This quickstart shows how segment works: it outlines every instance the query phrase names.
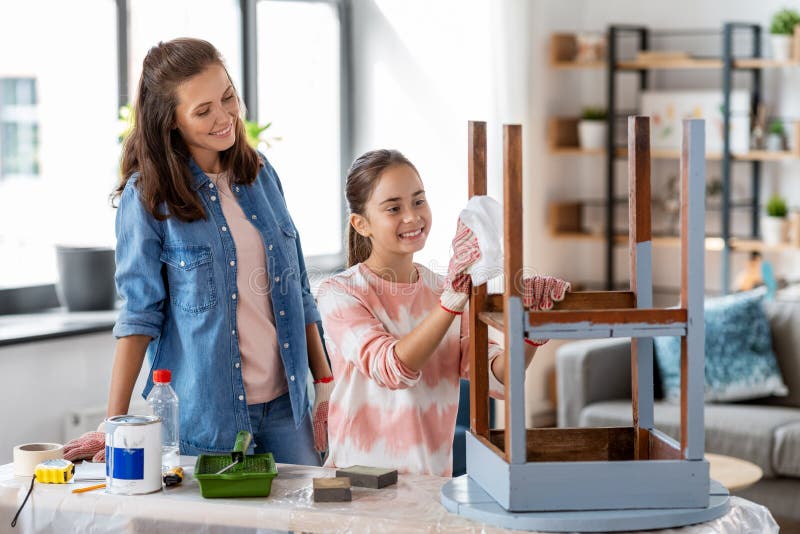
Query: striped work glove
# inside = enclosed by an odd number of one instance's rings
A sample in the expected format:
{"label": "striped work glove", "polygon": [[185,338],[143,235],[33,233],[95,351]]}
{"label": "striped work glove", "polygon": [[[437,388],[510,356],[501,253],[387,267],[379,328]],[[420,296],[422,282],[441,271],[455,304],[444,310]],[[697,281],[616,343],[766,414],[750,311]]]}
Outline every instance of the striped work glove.
{"label": "striped work glove", "polygon": [[456,234],[452,242],[453,254],[450,259],[444,290],[440,298],[440,304],[442,308],[451,313],[458,315],[462,313],[469,298],[471,287],[471,277],[466,272],[468,268],[480,259],[481,254],[477,238],[469,228],[459,219]]}
{"label": "striped work glove", "polygon": [[333,377],[328,377],[314,381],[315,395],[315,401],[312,410],[312,417],[315,449],[319,452],[325,452],[328,448],[328,422],[329,400],[334,387]]}
{"label": "striped work glove", "polygon": [[[532,310],[549,310],[553,308],[554,302],[559,302],[563,300],[567,292],[571,291],[571,284],[561,279],[549,276],[537,276],[523,278],[523,306]],[[546,343],[549,339],[530,339],[526,338],[525,342],[533,346],[540,346]]]}
{"label": "striped work glove", "polygon": [[93,431],[85,433],[79,437],[69,441],[64,446],[64,459],[71,461],[80,460],[86,460],[90,459],[94,462],[105,462],[105,452],[106,436],[104,432]]}

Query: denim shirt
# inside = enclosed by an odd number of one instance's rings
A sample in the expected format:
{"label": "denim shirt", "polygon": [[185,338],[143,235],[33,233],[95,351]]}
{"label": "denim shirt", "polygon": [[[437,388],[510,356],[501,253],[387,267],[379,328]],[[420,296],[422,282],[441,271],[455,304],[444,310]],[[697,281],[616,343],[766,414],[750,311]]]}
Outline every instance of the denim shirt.
{"label": "denim shirt", "polygon": [[[172,370],[172,383],[180,402],[180,446],[184,455],[204,451],[231,451],[238,431],[244,429],[252,431],[243,380],[237,330],[237,270],[235,245],[222,211],[216,188],[194,161],[190,161],[194,190],[205,207],[207,219],[186,223],[172,217],[160,222],[145,210],[135,186],[137,174],[128,182],[120,198],[116,221],[116,285],[123,304],[113,332],[116,338],[138,334],[152,337],[146,352],[151,371],[143,396],[152,388],[152,370],[162,368]],[[305,326],[321,320],[310,289],[297,230],[287,210],[280,181],[274,169],[262,155],[263,166],[259,169],[257,179],[249,186],[232,184],[231,188],[244,213],[259,231],[263,239],[270,279],[270,295],[275,317],[279,348],[287,379],[295,424],[299,425],[308,412],[307,388],[308,361]]]}

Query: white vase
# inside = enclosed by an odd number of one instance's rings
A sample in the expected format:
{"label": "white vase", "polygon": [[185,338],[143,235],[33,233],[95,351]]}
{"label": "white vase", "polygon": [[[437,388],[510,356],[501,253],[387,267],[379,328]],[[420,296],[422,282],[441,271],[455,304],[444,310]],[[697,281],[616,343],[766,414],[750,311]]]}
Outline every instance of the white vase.
{"label": "white vase", "polygon": [[772,55],[774,60],[781,61],[789,61],[791,53],[792,36],[781,34],[771,34]]}
{"label": "white vase", "polygon": [[766,138],[765,148],[769,151],[780,151],[784,150],[783,137],[779,134],[769,133]]}
{"label": "white vase", "polygon": [[579,144],[582,149],[601,149],[605,148],[606,142],[606,136],[607,126],[605,121],[591,120],[581,120],[578,124],[578,136]]}
{"label": "white vase", "polygon": [[764,244],[769,245],[777,245],[782,243],[786,240],[787,219],[784,217],[778,217],[766,216],[762,218],[761,225],[761,232]]}

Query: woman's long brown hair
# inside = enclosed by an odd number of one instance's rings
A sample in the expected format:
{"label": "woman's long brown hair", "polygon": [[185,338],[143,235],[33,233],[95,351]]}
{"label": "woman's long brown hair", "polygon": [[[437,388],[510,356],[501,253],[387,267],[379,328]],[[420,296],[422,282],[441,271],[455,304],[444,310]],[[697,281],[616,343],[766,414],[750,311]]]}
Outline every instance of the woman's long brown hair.
{"label": "woman's long brown hair", "polygon": [[[345,187],[345,193],[350,213],[365,216],[365,207],[378,181],[387,169],[396,165],[408,165],[418,174],[416,168],[403,154],[396,150],[380,149],[368,152],[362,155],[353,162],[348,172]],[[372,244],[370,239],[358,233],[353,226],[349,224],[347,240],[347,266],[351,267],[368,259],[372,251]]]}
{"label": "woman's long brown hair", "polygon": [[[134,173],[139,172],[136,186],[147,210],[159,221],[173,216],[182,221],[189,222],[207,218],[202,203],[192,188],[193,178],[188,164],[190,153],[178,130],[174,128],[177,103],[177,87],[214,64],[225,68],[222,57],[213,45],[202,39],[180,38],[166,42],[161,42],[149,50],[145,58],[133,109],[134,125],[123,146],[120,182],[112,195],[117,200]],[[236,122],[236,140],[232,147],[220,153],[222,169],[228,172],[237,184],[250,184],[255,180],[261,162],[257,152],[248,145],[243,122],[240,116]]]}

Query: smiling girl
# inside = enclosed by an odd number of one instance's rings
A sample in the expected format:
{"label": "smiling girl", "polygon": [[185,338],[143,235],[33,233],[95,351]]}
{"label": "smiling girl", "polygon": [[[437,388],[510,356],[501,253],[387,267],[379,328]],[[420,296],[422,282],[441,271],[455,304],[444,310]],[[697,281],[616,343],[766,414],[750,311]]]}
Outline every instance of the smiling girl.
{"label": "smiling girl", "polygon": [[[402,472],[448,476],[452,473],[452,446],[459,396],[459,379],[468,377],[468,321],[461,318],[472,285],[465,270],[478,259],[475,240],[463,225],[459,225],[446,278],[413,261],[413,254],[423,248],[432,226],[432,215],[419,174],[413,164],[396,150],[376,150],[362,155],[351,166],[345,187],[350,213],[348,240],[348,269],[323,283],[317,297],[325,332],[325,341],[337,381],[329,405],[329,453],[325,466],[363,465],[394,468]],[[551,297],[561,299],[569,284],[551,277],[535,277],[541,289],[536,296],[526,290],[526,306],[540,306]],[[489,385],[491,396],[502,397],[505,357],[502,349],[494,344],[489,347],[490,368]],[[526,342],[527,364],[543,340]],[[534,279],[527,279],[526,289],[532,288]]]}
{"label": "smiling girl", "polygon": [[[320,465],[311,423],[318,429],[317,449],[324,449],[327,390],[332,388],[331,375],[317,327],[319,315],[310,291],[297,230],[287,210],[280,179],[266,158],[247,144],[239,98],[218,51],[207,41],[185,38],[157,44],[146,55],[134,107],[135,125],[123,148],[122,179],[114,195],[118,198],[116,264],[116,283],[123,304],[113,332],[117,339],[107,412],[109,416],[127,413],[133,387],[146,355],[150,367],[172,370],[172,384],[180,400],[180,453],[229,452],[240,429],[252,432],[256,453],[272,452],[277,462]],[[80,437],[70,448],[90,457],[94,446],[101,451],[103,440],[94,435]],[[306,382],[309,369],[319,386],[313,417],[309,412]],[[149,377],[143,396],[153,387]]]}

